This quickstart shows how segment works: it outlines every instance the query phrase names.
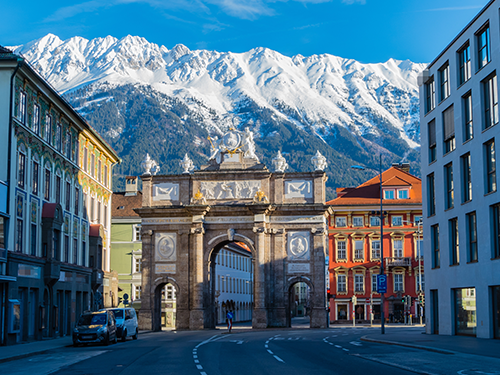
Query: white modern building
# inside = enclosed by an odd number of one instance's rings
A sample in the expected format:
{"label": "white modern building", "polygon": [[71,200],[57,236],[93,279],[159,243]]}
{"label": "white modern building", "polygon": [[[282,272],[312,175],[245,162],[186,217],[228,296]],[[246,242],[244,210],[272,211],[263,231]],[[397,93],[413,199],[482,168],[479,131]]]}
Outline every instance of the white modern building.
{"label": "white modern building", "polygon": [[489,1],[486,6],[425,69],[419,78],[421,111],[421,150],[423,197],[425,266],[426,326],[427,333],[450,335],[469,335],[485,338],[500,338],[500,194],[497,183],[496,158],[500,132],[498,105],[497,71],[500,67],[500,0]]}
{"label": "white modern building", "polygon": [[252,321],[253,297],[253,271],[251,251],[242,243],[231,243],[220,250],[216,258],[216,265],[215,269],[216,277],[216,284],[217,324],[226,323],[226,314],[228,310],[232,310],[234,314],[233,322]]}

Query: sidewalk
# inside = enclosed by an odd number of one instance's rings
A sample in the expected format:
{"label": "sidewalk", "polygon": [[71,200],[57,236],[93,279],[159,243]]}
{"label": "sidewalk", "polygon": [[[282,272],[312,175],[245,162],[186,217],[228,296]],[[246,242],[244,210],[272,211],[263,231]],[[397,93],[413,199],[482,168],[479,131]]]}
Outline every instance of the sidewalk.
{"label": "sidewalk", "polygon": [[425,329],[403,330],[398,328],[386,327],[386,334],[376,333],[371,333],[364,336],[360,339],[363,341],[402,346],[445,354],[461,353],[496,358],[500,358],[500,340],[488,339],[482,339],[473,337],[459,336],[437,335],[431,335],[425,334]]}
{"label": "sidewalk", "polygon": [[[40,354],[65,347],[71,346],[73,345],[72,336],[65,336],[63,337],[43,340],[6,346],[0,346],[0,363],[15,360]],[[139,331],[139,335],[147,333],[152,331]]]}

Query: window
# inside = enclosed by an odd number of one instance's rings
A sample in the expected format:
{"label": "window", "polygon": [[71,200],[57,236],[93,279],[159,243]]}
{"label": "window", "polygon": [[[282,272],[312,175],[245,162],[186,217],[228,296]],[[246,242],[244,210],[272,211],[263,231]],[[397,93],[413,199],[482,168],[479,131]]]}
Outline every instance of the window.
{"label": "window", "polygon": [[401,226],[403,225],[403,221],[402,216],[392,216],[391,221],[391,226],[395,227],[396,226]]}
{"label": "window", "polygon": [[83,168],[85,172],[88,172],[88,150],[85,146],[83,152]]}
{"label": "window", "polygon": [[484,144],[485,154],[485,158],[486,166],[485,164],[486,174],[486,194],[491,192],[496,191],[496,170],[495,147],[495,143],[493,139]]}
{"label": "window", "polygon": [[422,221],[422,216],[414,216],[414,224],[417,225],[418,225],[418,223]]}
{"label": "window", "polygon": [[104,167],[104,184],[107,188],[108,186],[108,167],[106,164]]}
{"label": "window", "polygon": [[461,156],[462,172],[462,202],[464,203],[470,201],[472,198],[472,191],[471,168],[471,158],[470,153]]}
{"label": "window", "polygon": [[86,218],[87,218],[88,213],[87,198],[87,194],[83,193],[82,196],[82,203],[83,217]]}
{"label": "window", "polygon": [[377,274],[372,274],[371,277],[371,290],[373,293],[377,293]]}
{"label": "window", "polygon": [[74,212],[77,216],[79,212],[79,188],[77,187],[75,187],[75,195],[74,208]]}
{"label": "window", "polygon": [[458,80],[459,85],[461,85],[470,79],[471,75],[471,69],[470,50],[470,46],[468,41],[458,52]]}
{"label": "window", "polygon": [[375,226],[380,226],[380,217],[376,216],[371,216],[370,219],[370,226],[374,227]]}
{"label": "window", "polygon": [[44,140],[51,144],[52,144],[52,118],[50,115],[46,115],[45,127]]}
{"label": "window", "polygon": [[140,300],[141,298],[141,286],[139,285],[135,285],[134,288],[134,300]]}
{"label": "window", "polygon": [[354,274],[355,282],[355,292],[359,292],[363,293],[364,291],[364,277],[365,276],[356,274],[355,276]]}
{"label": "window", "polygon": [[32,192],[34,195],[38,195],[39,189],[39,163],[35,161],[33,161],[32,178]]}
{"label": "window", "polygon": [[393,256],[397,258],[402,258],[403,256],[403,240],[393,240]]}
{"label": "window", "polygon": [[24,228],[23,221],[22,219],[18,218],[16,224],[16,236],[15,251],[18,252],[22,252],[23,246],[24,231],[23,228]]}
{"label": "window", "polygon": [[346,275],[337,275],[337,292],[347,292],[346,277]]}
{"label": "window", "polygon": [[356,227],[362,227],[364,226],[364,222],[363,217],[359,216],[355,216],[354,218],[353,216],[353,226]]}
{"label": "window", "polygon": [[475,296],[475,288],[465,288],[463,289],[453,289],[455,310],[454,318],[455,320],[455,333],[458,335],[462,335],[475,336],[477,323],[476,318],[476,308],[477,304]]}
{"label": "window", "polygon": [[337,259],[343,259],[341,260],[347,259],[346,252],[346,241],[338,241],[337,244]]}
{"label": "window", "polygon": [[45,173],[44,190],[44,199],[48,201],[49,199],[50,201],[50,194],[51,186],[50,188],[51,177],[51,173],[50,169],[45,169]]}
{"label": "window", "polygon": [[468,252],[467,261],[470,262],[477,262],[478,260],[477,234],[476,216],[476,212],[471,212],[466,215],[467,223],[467,254]]}
{"label": "window", "polygon": [[25,166],[26,161],[26,157],[24,153],[20,152],[18,154],[18,186],[23,189],[25,188],[25,178],[26,164]]}
{"label": "window", "polygon": [[435,119],[434,119],[428,123],[428,129],[429,149],[429,163],[434,162],[436,159],[436,132]]}
{"label": "window", "polygon": [[446,109],[443,113],[443,123],[444,145],[444,152],[445,154],[454,150],[455,148],[455,137],[454,114],[454,109],[453,105]]}
{"label": "window", "polygon": [[65,154],[68,159],[71,160],[71,154],[72,138],[71,134],[69,131],[66,133],[65,140]]}
{"label": "window", "polygon": [[56,148],[58,151],[62,151],[62,125],[59,123],[57,123],[56,130]]}
{"label": "window", "polygon": [[458,265],[459,263],[459,239],[458,224],[458,220],[459,219],[456,218],[449,220],[450,247],[450,265]]}
{"label": "window", "polygon": [[450,89],[449,70],[449,66],[448,61],[444,66],[439,69],[439,73],[440,89],[439,91],[440,101],[442,101],[447,98],[450,94]]}
{"label": "window", "polygon": [[393,275],[394,277],[394,292],[403,292],[404,290],[403,277],[404,275],[400,273],[397,273]]}
{"label": "window", "polygon": [[102,163],[100,159],[98,162],[98,173],[97,178],[100,183],[102,180]]}
{"label": "window", "polygon": [[358,259],[364,259],[363,249],[364,241],[362,240],[355,240],[354,243],[354,251],[355,249],[354,256],[355,260]]}
{"label": "window", "polygon": [[82,241],[81,258],[81,264],[82,266],[86,266],[86,241],[84,240]]}
{"label": "window", "polygon": [[141,273],[142,271],[142,259],[140,258],[134,258],[134,273]]}
{"label": "window", "polygon": [[462,98],[463,109],[464,129],[464,142],[468,140],[473,138],[473,127],[472,104],[472,97],[470,92],[463,97]]}
{"label": "window", "polygon": [[500,204],[492,205],[490,210],[492,218],[491,222],[492,222],[493,251],[492,258],[500,258]]}
{"label": "window", "polygon": [[60,204],[61,202],[61,177],[57,175],[56,174],[55,187],[55,193],[56,203]]}
{"label": "window", "polygon": [[371,243],[371,258],[372,260],[376,259],[380,259],[380,240],[372,240]]}
{"label": "window", "polygon": [[425,290],[425,274],[420,272],[419,271],[416,275],[417,292],[424,292]]}
{"label": "window", "polygon": [[141,225],[134,225],[133,228],[134,233],[133,234],[133,241],[141,241]]}
{"label": "window", "polygon": [[73,264],[77,264],[78,260],[78,242],[76,238],[74,238],[73,241],[73,253],[72,258]]}
{"label": "window", "polygon": [[40,109],[39,105],[35,104],[34,103],[33,110],[33,120],[32,129],[35,134],[39,135],[40,131]]}
{"label": "window", "polygon": [[90,169],[91,167],[90,173],[92,177],[95,177],[95,155],[93,154],[92,153],[91,158]]}
{"label": "window", "polygon": [[434,225],[432,226],[431,227],[431,235],[432,257],[432,268],[439,268],[440,266],[440,258],[439,237],[439,227],[438,225]]}
{"label": "window", "polygon": [[19,119],[22,124],[25,124],[26,122],[26,102],[27,96],[26,98],[26,93],[22,91],[20,91],[19,104]]}
{"label": "window", "polygon": [[336,227],[345,227],[347,226],[346,222],[346,218],[344,217],[336,217]]}
{"label": "window", "polygon": [[483,112],[484,118],[483,122],[484,126],[484,130],[498,123],[499,119],[498,110],[498,103],[497,82],[497,78],[495,73],[494,75],[488,78],[482,82],[483,96]]}
{"label": "window", "polygon": [[65,194],[66,192],[65,206],[66,210],[70,210],[71,192],[71,186],[70,182],[66,181],[66,189]]}
{"label": "window", "polygon": [[428,205],[428,216],[436,215],[435,214],[435,180],[433,172],[432,174],[428,175],[427,178],[427,185]]}
{"label": "window", "polygon": [[100,201],[97,201],[97,223],[102,224],[101,217],[102,206]]}
{"label": "window", "polygon": [[489,26],[487,23],[476,35],[477,40],[478,56],[478,70],[485,66],[490,60],[490,43]]}
{"label": "window", "polygon": [[453,170],[452,163],[448,163],[444,168],[445,190],[445,209],[449,209],[453,207],[454,205],[454,198],[453,177]]}
{"label": "window", "polygon": [[409,197],[409,193],[408,189],[398,189],[397,193],[398,195],[398,199],[408,199]]}
{"label": "window", "polygon": [[395,195],[394,194],[394,190],[384,190],[384,199],[394,199]]}
{"label": "window", "polygon": [[93,197],[91,197],[90,202],[90,220],[93,222],[95,222],[96,217],[95,214],[95,198]]}
{"label": "window", "polygon": [[36,223],[32,223],[31,226],[31,249],[30,253],[31,255],[36,256],[37,254],[37,227]]}
{"label": "window", "polygon": [[434,109],[435,107],[435,84],[434,77],[432,76],[425,85],[425,95],[426,99],[425,106],[425,112],[427,113]]}
{"label": "window", "polygon": [[64,249],[63,262],[69,262],[69,250],[70,252],[69,245],[70,247],[69,237],[70,236],[66,235],[64,237]]}

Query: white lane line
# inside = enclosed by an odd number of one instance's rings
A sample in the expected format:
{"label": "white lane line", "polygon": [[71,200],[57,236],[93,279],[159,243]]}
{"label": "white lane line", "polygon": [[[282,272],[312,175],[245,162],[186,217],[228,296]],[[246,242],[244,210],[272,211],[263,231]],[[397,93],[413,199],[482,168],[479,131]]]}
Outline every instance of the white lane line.
{"label": "white lane line", "polygon": [[362,343],[355,341],[351,341],[350,344],[353,345],[358,346],[362,346]]}
{"label": "white lane line", "polygon": [[274,353],[272,351],[268,349],[267,351],[269,354],[274,355]]}
{"label": "white lane line", "polygon": [[274,354],[274,358],[279,361],[283,363],[285,363],[282,359],[275,355]]}
{"label": "white lane line", "polygon": [[268,348],[268,346],[269,345],[265,344],[265,348]]}
{"label": "white lane line", "polygon": [[204,372],[200,372],[200,375],[208,375]]}
{"label": "white lane line", "polygon": [[199,357],[197,355],[193,355],[193,359],[194,357],[195,359]]}
{"label": "white lane line", "polygon": [[337,337],[339,335],[333,335],[330,337]]}
{"label": "white lane line", "polygon": [[197,369],[201,370],[204,368],[200,365],[197,365]]}
{"label": "white lane line", "polygon": [[349,351],[349,349],[343,348],[344,351]]}

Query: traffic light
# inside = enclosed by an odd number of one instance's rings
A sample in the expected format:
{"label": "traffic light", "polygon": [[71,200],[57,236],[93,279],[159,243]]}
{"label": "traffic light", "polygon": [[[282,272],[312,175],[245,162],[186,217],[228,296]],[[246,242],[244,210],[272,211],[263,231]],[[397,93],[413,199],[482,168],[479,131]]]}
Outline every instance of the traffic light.
{"label": "traffic light", "polygon": [[406,296],[403,296],[401,300],[401,303],[405,304],[406,302]]}
{"label": "traffic light", "polygon": [[409,294],[407,297],[406,295],[407,301],[408,302],[406,302],[408,306],[411,306],[412,302],[412,298]]}
{"label": "traffic light", "polygon": [[122,302],[122,297],[118,297],[118,307]]}

